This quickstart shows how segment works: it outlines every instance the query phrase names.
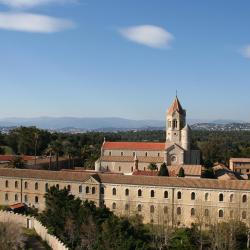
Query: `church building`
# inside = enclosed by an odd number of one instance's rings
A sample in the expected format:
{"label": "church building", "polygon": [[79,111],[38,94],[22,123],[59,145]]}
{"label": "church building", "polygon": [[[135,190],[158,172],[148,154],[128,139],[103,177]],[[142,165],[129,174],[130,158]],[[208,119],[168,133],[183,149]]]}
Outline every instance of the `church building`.
{"label": "church building", "polygon": [[95,170],[98,171],[118,172],[126,174],[131,174],[135,171],[146,171],[150,163],[155,163],[159,169],[161,164],[165,162],[169,168],[174,167],[180,168],[181,166],[184,168],[185,172],[195,168],[195,166],[200,165],[200,150],[191,150],[191,128],[186,123],[186,110],[183,109],[177,96],[176,96],[166,114],[166,142],[111,142],[104,140],[101,150],[101,155],[95,164]]}

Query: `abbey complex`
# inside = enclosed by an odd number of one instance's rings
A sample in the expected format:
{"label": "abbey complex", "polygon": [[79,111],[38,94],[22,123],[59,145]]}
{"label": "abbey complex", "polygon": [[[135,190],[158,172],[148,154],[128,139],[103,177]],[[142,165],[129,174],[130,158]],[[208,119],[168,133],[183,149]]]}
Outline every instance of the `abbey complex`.
{"label": "abbey complex", "polygon": [[[246,180],[222,179],[210,179],[202,178],[202,167],[200,163],[200,152],[191,148],[191,129],[186,123],[186,112],[182,107],[177,96],[166,113],[166,142],[110,142],[104,140],[101,150],[101,154],[95,165],[95,171],[84,170],[80,168],[56,171],[22,169],[0,168],[0,205],[9,205],[22,203],[40,210],[45,209],[45,200],[44,195],[51,186],[62,188],[66,187],[72,194],[81,199],[94,201],[97,206],[105,206],[118,215],[124,215],[128,216],[137,214],[141,215],[145,223],[190,226],[192,222],[202,221],[203,225],[219,221],[227,221],[231,219],[237,219],[249,224],[250,220],[250,182]],[[154,163],[159,168],[165,162],[170,176],[158,176],[147,174],[154,172],[147,169],[148,165]],[[178,172],[181,167],[185,170],[185,177],[178,177]]]}

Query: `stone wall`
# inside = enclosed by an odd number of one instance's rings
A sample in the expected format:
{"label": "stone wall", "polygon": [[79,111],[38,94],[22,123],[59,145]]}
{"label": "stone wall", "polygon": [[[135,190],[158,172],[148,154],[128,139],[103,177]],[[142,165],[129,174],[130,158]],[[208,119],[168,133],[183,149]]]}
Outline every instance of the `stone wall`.
{"label": "stone wall", "polygon": [[40,222],[33,217],[27,216],[22,215],[11,212],[4,211],[0,211],[0,221],[3,222],[11,222],[19,224],[22,227],[33,229],[35,230],[38,235],[42,238],[42,240],[46,241],[49,246],[54,250],[69,250],[58,238],[54,236],[49,234],[47,228],[43,226]]}

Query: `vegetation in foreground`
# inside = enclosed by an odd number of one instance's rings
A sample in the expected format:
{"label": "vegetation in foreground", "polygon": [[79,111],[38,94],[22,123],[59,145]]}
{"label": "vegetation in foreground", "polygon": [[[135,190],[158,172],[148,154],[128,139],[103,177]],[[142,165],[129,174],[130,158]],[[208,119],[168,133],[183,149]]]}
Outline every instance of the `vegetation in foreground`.
{"label": "vegetation in foreground", "polygon": [[52,186],[45,196],[46,200],[46,210],[39,215],[39,218],[42,222],[49,230],[49,232],[57,236],[71,249],[78,250],[78,249],[101,250],[148,250],[199,250],[242,250],[247,249],[247,243],[248,229],[244,223],[237,221],[231,221],[228,223],[215,223],[207,225],[206,230],[203,229],[200,218],[191,228],[183,228],[168,224],[160,225],[142,224],[142,218],[138,215],[126,217],[119,217],[115,215],[105,207],[97,208],[93,202],[84,201],[84,202],[70,194],[67,189],[60,190]]}

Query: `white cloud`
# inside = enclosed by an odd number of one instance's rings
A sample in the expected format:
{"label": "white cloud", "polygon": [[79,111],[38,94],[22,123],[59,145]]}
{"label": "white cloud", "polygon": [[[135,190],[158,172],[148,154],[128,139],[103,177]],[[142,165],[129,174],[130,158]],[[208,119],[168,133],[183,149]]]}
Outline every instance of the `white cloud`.
{"label": "white cloud", "polygon": [[0,4],[3,4],[8,6],[12,8],[30,8],[42,5],[56,3],[64,3],[71,2],[74,0],[0,0]]}
{"label": "white cloud", "polygon": [[241,54],[245,57],[250,59],[250,44],[246,46],[241,49]]}
{"label": "white cloud", "polygon": [[56,18],[48,16],[26,13],[20,12],[22,13],[16,13],[8,12],[6,13],[0,12],[0,29],[12,30],[30,32],[47,33],[51,33],[61,31],[65,29],[73,28],[75,25],[72,21],[65,19]]}
{"label": "white cloud", "polygon": [[151,47],[156,48],[165,48],[169,47],[171,42],[174,38],[174,36],[166,30],[158,26],[150,25],[142,25],[138,26],[134,26],[120,29],[119,31],[122,36],[131,41]]}

